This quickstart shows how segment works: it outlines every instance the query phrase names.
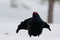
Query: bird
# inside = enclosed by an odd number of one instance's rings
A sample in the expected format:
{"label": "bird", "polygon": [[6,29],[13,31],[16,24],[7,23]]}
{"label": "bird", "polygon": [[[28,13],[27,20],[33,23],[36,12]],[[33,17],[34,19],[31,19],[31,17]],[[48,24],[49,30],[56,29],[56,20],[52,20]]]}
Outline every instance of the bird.
{"label": "bird", "polygon": [[39,15],[38,12],[33,12],[32,17],[29,18],[24,20],[24,21],[21,22],[21,24],[19,24],[17,29],[16,32],[16,33],[20,32],[18,31],[22,29],[28,30],[28,34],[30,37],[33,36],[37,36],[41,35],[42,32],[44,28],[46,28],[50,30],[51,31],[50,25],[43,21]]}

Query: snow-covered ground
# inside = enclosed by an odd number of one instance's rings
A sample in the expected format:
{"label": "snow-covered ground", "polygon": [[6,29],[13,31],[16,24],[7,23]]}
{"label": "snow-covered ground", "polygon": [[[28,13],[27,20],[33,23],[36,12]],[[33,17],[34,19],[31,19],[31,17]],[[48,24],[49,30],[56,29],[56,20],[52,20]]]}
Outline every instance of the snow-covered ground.
{"label": "snow-covered ground", "polygon": [[21,30],[17,35],[16,33],[16,29],[19,23],[25,19],[26,19],[32,16],[32,12],[35,11],[37,11],[43,20],[47,22],[47,18],[48,8],[48,2],[46,2],[43,4],[41,4],[41,1],[37,0],[39,1],[35,0],[31,1],[33,0],[18,0],[17,2],[17,6],[18,4],[17,8],[15,8],[11,7],[11,1],[9,0],[0,0],[0,40],[60,40],[60,30],[59,32],[60,28],[60,14],[59,16],[60,12],[60,4],[59,4],[56,2],[54,6],[54,20],[53,18],[54,22],[53,24],[50,24],[52,31],[47,30],[49,29],[44,29],[42,33],[39,37],[32,37],[30,38],[28,34],[28,31],[26,30]]}
{"label": "snow-covered ground", "polygon": [[[7,23],[7,24],[3,24],[3,26],[2,25],[0,25],[0,40],[60,40],[60,31],[59,30],[60,30],[60,24],[50,24],[51,28],[52,31],[49,31],[48,29],[44,29],[42,33],[39,37],[38,36],[37,37],[34,37],[32,36],[31,38],[29,37],[28,32],[27,30],[20,30],[18,34],[15,33],[16,30],[16,24],[14,23],[9,24]],[[3,27],[3,26],[5,26]],[[7,24],[8,24],[8,25]]]}

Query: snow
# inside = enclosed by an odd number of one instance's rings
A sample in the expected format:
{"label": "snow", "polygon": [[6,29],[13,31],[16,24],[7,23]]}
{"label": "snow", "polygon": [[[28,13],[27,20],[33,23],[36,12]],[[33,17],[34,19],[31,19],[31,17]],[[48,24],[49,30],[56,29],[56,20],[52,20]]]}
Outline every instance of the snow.
{"label": "snow", "polygon": [[[16,31],[16,26],[14,26],[15,25],[15,23],[13,24],[12,25],[11,24],[7,26],[7,25],[4,24],[5,25],[4,30],[3,27],[0,27],[0,40],[60,40],[60,31],[59,31],[60,30],[60,27],[59,26],[60,26],[60,24],[49,24],[51,26],[51,29],[52,31],[50,31],[49,30],[44,28],[44,30],[43,31],[42,34],[39,37],[37,36],[36,37],[32,36],[32,37],[29,37],[28,32],[27,30],[20,30],[19,33],[17,34],[15,32]],[[6,29],[6,27],[8,28]],[[8,24],[8,23],[7,23]],[[11,25],[11,26],[10,25]],[[9,26],[9,27],[8,26]],[[1,30],[2,29],[2,30]],[[1,32],[2,31],[2,32]]]}
{"label": "snow", "polygon": [[16,34],[16,29],[19,23],[24,20],[32,16],[32,12],[35,11],[37,11],[43,20],[47,22],[48,6],[48,2],[46,2],[42,4],[41,5],[41,1],[37,0],[39,1],[35,0],[18,0],[17,3],[18,6],[14,8],[15,7],[11,7],[11,1],[9,0],[0,0],[0,40],[60,40],[60,30],[59,32],[60,28],[60,14],[59,16],[60,12],[59,9],[60,11],[60,4],[59,4],[56,2],[54,6],[54,13],[53,11],[54,15],[54,20],[53,18],[54,23],[53,24],[49,24],[51,27],[52,31],[48,31],[50,30],[44,28],[43,32],[42,33],[39,37],[37,36],[38,37],[33,37],[32,35],[31,39],[28,34],[28,31],[26,30],[22,30],[18,32],[20,33]]}

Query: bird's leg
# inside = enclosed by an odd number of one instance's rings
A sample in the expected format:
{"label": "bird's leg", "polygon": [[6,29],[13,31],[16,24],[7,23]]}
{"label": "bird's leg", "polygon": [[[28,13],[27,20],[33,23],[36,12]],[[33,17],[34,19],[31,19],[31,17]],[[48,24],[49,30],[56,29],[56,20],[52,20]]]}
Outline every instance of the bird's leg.
{"label": "bird's leg", "polygon": [[30,37],[32,36],[31,34]]}

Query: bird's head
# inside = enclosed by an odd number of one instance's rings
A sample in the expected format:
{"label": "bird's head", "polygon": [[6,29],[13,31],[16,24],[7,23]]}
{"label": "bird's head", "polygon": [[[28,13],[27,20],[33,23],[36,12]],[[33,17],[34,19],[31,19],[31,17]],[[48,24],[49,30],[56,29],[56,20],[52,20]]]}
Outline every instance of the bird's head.
{"label": "bird's head", "polygon": [[33,15],[37,15],[39,13],[37,12],[33,12]]}
{"label": "bird's head", "polygon": [[33,17],[38,16],[39,16],[38,12],[33,12],[32,16],[33,14]]}
{"label": "bird's head", "polygon": [[44,28],[46,28],[50,30],[51,32],[51,29],[49,25],[45,22],[44,23]]}

